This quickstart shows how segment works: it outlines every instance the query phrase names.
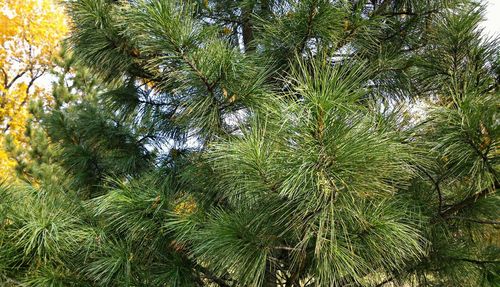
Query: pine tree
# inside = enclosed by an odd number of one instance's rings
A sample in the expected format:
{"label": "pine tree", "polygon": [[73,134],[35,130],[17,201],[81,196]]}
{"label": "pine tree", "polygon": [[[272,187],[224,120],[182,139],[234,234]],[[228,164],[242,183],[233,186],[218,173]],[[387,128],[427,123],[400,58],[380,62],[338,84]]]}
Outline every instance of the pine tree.
{"label": "pine tree", "polygon": [[499,201],[500,137],[499,98],[500,64],[496,38],[485,38],[479,25],[485,8],[475,1],[387,1],[364,1],[294,0],[270,1],[79,0],[66,2],[73,24],[70,40],[74,60],[66,60],[68,65],[54,89],[56,105],[39,120],[58,154],[51,159],[62,169],[66,184],[53,184],[2,186],[0,193],[0,281],[9,286],[457,286],[498,286],[500,282]]}

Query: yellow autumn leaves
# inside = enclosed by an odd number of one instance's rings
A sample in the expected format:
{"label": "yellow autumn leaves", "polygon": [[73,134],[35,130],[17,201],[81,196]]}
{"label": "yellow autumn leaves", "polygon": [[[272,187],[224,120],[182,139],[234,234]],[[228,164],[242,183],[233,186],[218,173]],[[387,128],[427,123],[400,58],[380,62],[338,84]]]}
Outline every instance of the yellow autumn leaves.
{"label": "yellow autumn leaves", "polygon": [[186,216],[191,214],[195,212],[198,206],[196,201],[193,197],[189,196],[187,197],[182,199],[178,201],[174,207],[174,213],[181,216]]}
{"label": "yellow autumn leaves", "polygon": [[48,100],[49,94],[39,84],[52,67],[52,58],[57,49],[60,42],[68,32],[68,24],[62,7],[54,0],[0,0],[0,182],[14,178],[13,168],[15,163],[6,150],[5,138],[10,137],[12,144],[21,147],[28,144],[25,134],[26,128],[26,122],[29,117],[28,104],[35,99]]}

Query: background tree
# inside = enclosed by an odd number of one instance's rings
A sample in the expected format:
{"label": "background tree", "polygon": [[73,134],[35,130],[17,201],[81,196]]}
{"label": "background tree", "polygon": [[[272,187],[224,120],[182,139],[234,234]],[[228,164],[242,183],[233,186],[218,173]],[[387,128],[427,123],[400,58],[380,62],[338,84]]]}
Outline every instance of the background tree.
{"label": "background tree", "polygon": [[481,37],[482,6],[473,1],[207,1],[139,0],[129,1],[79,0],[66,3],[74,24],[70,40],[78,69],[61,79],[54,89],[77,98],[44,115],[41,122],[59,152],[55,159],[65,172],[68,185],[12,186],[2,188],[0,210],[0,275],[6,283],[39,286],[392,286],[497,286],[499,282],[498,202],[499,142],[498,94],[499,64],[496,40]]}
{"label": "background tree", "polygon": [[50,101],[49,93],[41,87],[36,85],[37,81],[49,71],[53,65],[52,58],[59,42],[67,32],[67,25],[65,15],[62,8],[51,0],[38,1],[34,0],[19,1],[1,0],[0,5],[0,65],[1,69],[0,80],[0,128],[2,132],[0,136],[0,180],[13,179],[16,162],[6,150],[24,150],[27,146],[27,140],[25,135],[27,122],[29,115],[29,105],[32,100],[39,99],[45,102]]}

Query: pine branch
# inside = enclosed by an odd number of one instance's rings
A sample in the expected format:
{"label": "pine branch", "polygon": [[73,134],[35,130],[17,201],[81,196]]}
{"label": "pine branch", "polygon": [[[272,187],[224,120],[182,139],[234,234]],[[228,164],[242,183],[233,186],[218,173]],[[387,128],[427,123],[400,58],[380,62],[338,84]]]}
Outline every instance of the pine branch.
{"label": "pine branch", "polygon": [[440,179],[436,179],[436,181],[425,169],[418,167],[418,169],[422,171],[431,181],[434,184],[436,192],[438,193],[439,206],[438,207],[438,213],[441,213],[442,211],[443,203],[443,199],[442,192],[441,192],[439,184],[440,184]]}
{"label": "pine branch", "polygon": [[450,216],[447,218],[452,219],[456,219],[461,220],[468,221],[481,224],[498,225],[500,225],[500,221],[489,220],[479,219],[473,219],[464,217],[456,216]]}
{"label": "pine branch", "polygon": [[220,16],[222,15],[208,14],[201,14],[201,18],[206,18],[227,24],[235,24],[242,25],[243,23],[240,19],[228,17]]}
{"label": "pine branch", "polygon": [[440,213],[440,217],[444,219],[448,218],[457,212],[471,205],[477,201],[485,197],[490,194],[495,193],[496,189],[500,188],[500,184],[499,182],[495,182],[494,186],[489,188],[485,188],[485,189],[477,193],[472,195],[461,201],[453,205],[447,209]]}
{"label": "pine branch", "polygon": [[[374,286],[377,287],[381,287],[397,279],[397,277],[404,273],[400,273],[389,277],[384,280],[376,285]],[[419,264],[417,264],[412,266],[411,265],[408,269],[404,269],[404,272],[407,273],[415,271],[418,268]]]}
{"label": "pine branch", "polygon": [[389,17],[400,16],[427,16],[435,13],[439,13],[441,11],[438,9],[433,9],[419,13],[408,11],[392,12],[382,13],[378,15]]}
{"label": "pine branch", "polygon": [[195,269],[204,274],[205,277],[220,286],[225,287],[232,287],[226,281],[218,277],[209,270],[206,268],[196,263],[195,262],[194,267]]}
{"label": "pine branch", "polygon": [[21,282],[11,278],[7,277],[5,277],[3,276],[5,280],[6,284],[7,283],[15,284],[15,286],[19,286],[24,287],[28,285],[26,285]]}
{"label": "pine branch", "polygon": [[197,67],[179,48],[175,51],[180,55],[182,59],[200,79],[204,84],[206,87],[208,92],[213,96],[214,96],[214,92],[213,90],[214,86],[208,79]]}
{"label": "pine branch", "polygon": [[475,144],[472,141],[468,140],[465,142],[468,143],[481,158],[483,162],[488,170],[493,175],[494,179],[494,185],[468,197],[465,199],[451,206],[447,209],[440,213],[440,217],[444,219],[448,218],[457,212],[471,205],[477,201],[485,197],[490,194],[494,193],[500,186],[496,172],[489,162],[485,154],[481,152]]}
{"label": "pine branch", "polygon": [[316,14],[318,13],[316,11],[317,7],[317,1],[314,1],[311,5],[307,21],[307,25],[306,34],[302,39],[299,51],[302,53],[306,45],[311,33],[312,27],[312,23]]}
{"label": "pine branch", "polygon": [[374,286],[377,287],[381,287],[388,283],[393,282],[391,281],[395,280],[395,277],[390,277],[381,282]]}
{"label": "pine branch", "polygon": [[495,182],[495,188],[498,188],[499,184],[498,176],[496,170],[493,168],[488,160],[487,156],[487,152],[485,153],[482,152],[476,145],[472,140],[466,140],[466,141],[474,150],[481,158],[488,171],[493,175]]}
{"label": "pine branch", "polygon": [[140,100],[140,99],[136,101],[141,104],[149,105],[157,107],[167,106],[173,104],[166,102],[156,102],[152,100]]}
{"label": "pine branch", "polygon": [[376,3],[373,0],[372,3],[374,9],[372,13],[373,16],[377,16],[383,14],[383,13],[387,7],[392,1],[389,0],[385,0],[377,7]]}
{"label": "pine branch", "polygon": [[489,264],[496,264],[500,263],[500,260],[480,260],[465,258],[459,258],[451,257],[450,259],[461,261],[463,261],[468,262],[480,265]]}

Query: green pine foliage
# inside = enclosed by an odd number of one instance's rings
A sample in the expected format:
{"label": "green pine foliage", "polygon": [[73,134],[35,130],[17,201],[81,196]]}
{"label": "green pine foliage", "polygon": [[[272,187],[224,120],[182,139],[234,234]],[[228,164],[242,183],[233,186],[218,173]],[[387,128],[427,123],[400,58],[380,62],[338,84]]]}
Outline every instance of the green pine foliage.
{"label": "green pine foliage", "polygon": [[500,61],[497,38],[485,38],[480,27],[485,8],[473,0],[390,1],[264,0],[181,1],[171,0],[76,0],[65,2],[73,21],[70,48],[59,57],[53,104],[33,103],[34,122],[29,160],[19,160],[20,175],[26,183],[0,186],[0,285],[5,286],[301,286],[498,286],[500,282],[499,199],[500,147]]}

